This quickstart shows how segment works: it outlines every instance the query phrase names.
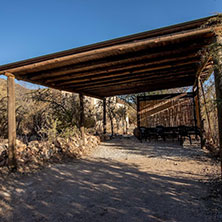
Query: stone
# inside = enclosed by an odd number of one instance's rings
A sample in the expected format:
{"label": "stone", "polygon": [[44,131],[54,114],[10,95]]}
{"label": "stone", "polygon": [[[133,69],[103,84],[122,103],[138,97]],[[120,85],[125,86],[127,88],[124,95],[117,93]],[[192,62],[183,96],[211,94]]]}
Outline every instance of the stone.
{"label": "stone", "polygon": [[[40,166],[49,163],[61,161],[64,157],[75,158],[80,158],[93,150],[100,142],[100,138],[97,136],[88,135],[87,133],[86,140],[86,145],[82,147],[82,141],[79,135],[69,138],[64,139],[58,136],[54,142],[33,140],[26,145],[21,140],[16,140],[16,151],[18,166],[18,172],[28,172],[32,170],[36,169]],[[8,146],[8,140],[0,140],[0,167],[8,165],[8,156],[7,152]]]}

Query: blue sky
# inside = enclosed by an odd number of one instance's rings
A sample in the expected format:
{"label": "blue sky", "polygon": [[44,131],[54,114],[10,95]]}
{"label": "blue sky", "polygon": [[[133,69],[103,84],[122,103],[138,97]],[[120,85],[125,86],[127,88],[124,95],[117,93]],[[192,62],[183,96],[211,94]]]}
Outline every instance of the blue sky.
{"label": "blue sky", "polygon": [[222,0],[187,0],[185,1],[177,0],[89,0],[33,0],[0,0],[0,25],[1,29],[0,40],[0,65],[42,55],[76,47],[127,35],[153,29],[170,25],[212,15],[218,12],[222,12]]}

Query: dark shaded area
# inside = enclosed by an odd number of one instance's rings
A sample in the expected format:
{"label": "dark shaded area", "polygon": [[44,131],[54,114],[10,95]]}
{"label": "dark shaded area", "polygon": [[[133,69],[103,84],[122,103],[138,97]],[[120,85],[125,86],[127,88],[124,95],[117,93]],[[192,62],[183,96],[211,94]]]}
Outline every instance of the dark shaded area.
{"label": "dark shaded area", "polygon": [[205,189],[204,185],[199,182],[192,179],[188,180],[180,176],[173,178],[139,171],[136,166],[132,166],[119,162],[103,159],[96,160],[81,160],[51,167],[33,175],[22,176],[18,175],[13,179],[0,179],[1,183],[0,199],[4,199],[0,207],[6,218],[1,218],[1,221],[105,221],[150,221],[154,222],[167,221],[193,221],[197,222],[210,221],[204,214],[205,210],[199,195],[203,195]]}

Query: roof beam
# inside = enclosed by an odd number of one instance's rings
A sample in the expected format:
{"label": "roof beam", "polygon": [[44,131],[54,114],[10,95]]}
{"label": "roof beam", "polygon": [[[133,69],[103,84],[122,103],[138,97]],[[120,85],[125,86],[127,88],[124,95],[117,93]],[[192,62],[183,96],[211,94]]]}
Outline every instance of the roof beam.
{"label": "roof beam", "polygon": [[185,32],[180,33],[176,33],[173,35],[168,35],[164,36],[156,37],[149,39],[141,40],[137,42],[128,43],[116,45],[98,49],[88,51],[75,54],[40,62],[20,67],[14,68],[7,70],[9,72],[16,73],[20,72],[21,73],[40,71],[72,64],[77,62],[81,62],[88,61],[92,59],[98,59],[106,57],[113,54],[118,55],[122,55],[129,52],[133,50],[135,51],[139,51],[143,49],[148,49],[153,47],[164,46],[168,44],[186,39],[193,38],[209,37],[214,35],[214,31],[211,27],[197,30],[193,30]]}
{"label": "roof beam", "polygon": [[[106,76],[103,78],[96,80],[92,80],[88,79],[87,81],[85,78],[85,82],[78,83],[78,82],[79,81],[75,82],[68,84],[72,86],[78,87],[82,87],[86,86],[86,88],[96,85],[101,83],[103,85],[110,82],[114,81],[118,81],[118,82],[122,80],[139,78],[140,79],[158,77],[159,79],[160,75],[171,75],[176,72],[179,76],[180,75],[184,73],[195,73],[195,69],[194,66],[192,66],[187,68],[182,67],[178,69],[168,69],[163,71],[153,72],[134,72],[123,75],[117,75],[114,77],[110,78],[106,78]],[[58,85],[60,86],[64,86],[65,87],[69,85],[66,85]]]}
{"label": "roof beam", "polygon": [[85,90],[92,89],[96,89],[102,87],[106,87],[112,85],[118,84],[119,85],[123,83],[138,81],[152,80],[156,80],[157,79],[161,81],[161,80],[165,80],[171,77],[175,78],[176,79],[181,76],[185,75],[194,76],[193,73],[195,73],[193,69],[183,70],[185,71],[178,73],[174,73],[170,72],[163,74],[160,80],[160,75],[154,74],[150,75],[146,75],[145,73],[142,75],[132,75],[124,77],[110,79],[109,81],[103,81],[105,80],[99,81],[93,81],[90,83],[80,84],[82,85],[76,84],[70,85],[67,87],[73,87],[76,89],[82,90],[87,89]]}
{"label": "roof beam", "polygon": [[[77,87],[73,86],[72,88],[75,90],[79,90],[79,91],[83,90],[85,91],[102,90],[108,88],[106,87],[113,88],[111,87],[120,88],[128,87],[132,85],[139,86],[143,86],[148,84],[150,85],[154,84],[156,85],[168,82],[173,80],[175,84],[175,76],[177,75],[168,74],[170,75],[161,78],[161,79],[158,77],[153,78],[155,77],[149,78],[151,77],[145,78],[143,78],[141,82],[141,78],[129,79],[127,79],[123,81],[112,81],[108,83],[104,84],[98,84],[93,86]],[[192,79],[192,76],[188,73],[176,77],[177,81],[181,80],[183,77],[185,82],[188,78]]]}
{"label": "roof beam", "polygon": [[173,56],[178,57],[184,56],[185,54],[188,55],[197,53],[200,48],[206,45],[206,40],[204,41],[202,40],[203,43],[198,43],[188,42],[184,43],[183,48],[181,45],[175,48],[171,46],[166,48],[165,49],[161,48],[157,51],[148,51],[136,53],[135,52],[128,54],[124,56],[116,56],[108,57],[103,60],[97,60],[89,63],[82,63],[75,65],[71,65],[54,69],[38,72],[24,74],[26,78],[31,78],[32,80],[47,79],[50,81],[64,80],[72,78],[80,77],[84,74],[85,75],[91,75],[96,72],[99,74],[105,69],[116,67],[117,68],[125,66],[132,63],[137,63],[143,61],[149,62],[152,61],[162,60],[165,58],[172,58]]}
{"label": "roof beam", "polygon": [[85,80],[90,81],[92,81],[102,79],[106,79],[114,77],[128,74],[130,75],[134,73],[141,72],[149,72],[164,69],[174,68],[177,64],[181,63],[183,65],[194,63],[199,61],[199,58],[194,54],[190,55],[176,58],[160,60],[160,61],[151,62],[138,64],[137,65],[131,64],[131,65],[118,68],[112,68],[108,70],[104,70],[98,74],[97,72],[94,72],[87,78],[85,74],[83,73],[81,78],[73,78],[66,80],[55,81],[51,80],[46,82],[54,83],[60,85],[68,85],[74,83],[78,83],[85,82]]}
{"label": "roof beam", "polygon": [[180,80],[176,86],[174,83],[168,82],[167,84],[165,83],[160,84],[156,85],[146,85],[140,86],[142,85],[133,86],[129,86],[126,88],[119,89],[111,87],[110,86],[109,90],[105,89],[99,91],[98,89],[97,93],[98,95],[102,95],[105,97],[120,95],[131,94],[137,93],[154,91],[159,90],[174,88],[190,86],[193,85],[194,79],[193,79],[189,78],[191,79],[186,79],[186,82],[181,81]]}

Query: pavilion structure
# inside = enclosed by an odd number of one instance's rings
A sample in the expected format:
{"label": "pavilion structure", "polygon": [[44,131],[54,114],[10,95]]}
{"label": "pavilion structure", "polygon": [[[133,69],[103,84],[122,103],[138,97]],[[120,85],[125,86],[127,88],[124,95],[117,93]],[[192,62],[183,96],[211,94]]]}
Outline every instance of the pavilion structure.
{"label": "pavilion structure", "polygon": [[[16,166],[15,150],[16,142],[15,103],[15,88],[14,79],[23,80],[32,83],[56,89],[79,93],[80,97],[81,111],[81,122],[84,118],[84,95],[93,97],[103,99],[104,103],[104,113],[106,112],[106,97],[165,89],[189,86],[193,86],[194,91],[200,94],[200,80],[206,79],[213,71],[215,76],[215,81],[218,115],[220,150],[222,159],[222,101],[222,59],[222,16],[218,15],[145,32],[73,49],[26,60],[0,66],[0,74],[6,75],[8,79],[8,128],[9,150],[9,164],[12,168]],[[84,137],[83,123],[81,127],[82,136]],[[104,114],[104,132],[105,128],[106,118]]]}

